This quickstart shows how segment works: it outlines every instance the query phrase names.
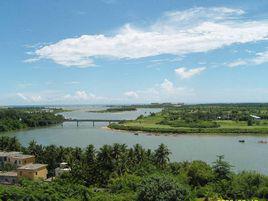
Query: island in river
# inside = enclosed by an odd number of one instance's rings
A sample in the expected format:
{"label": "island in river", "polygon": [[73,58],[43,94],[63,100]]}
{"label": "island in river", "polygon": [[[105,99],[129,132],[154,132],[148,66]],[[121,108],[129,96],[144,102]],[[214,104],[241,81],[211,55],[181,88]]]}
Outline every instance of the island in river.
{"label": "island in river", "polygon": [[132,111],[136,111],[137,109],[136,107],[128,106],[123,106],[119,107],[110,107],[106,109],[100,110],[89,111],[87,112],[102,113],[114,113],[121,112]]}
{"label": "island in river", "polygon": [[193,133],[197,134],[201,133],[212,134],[230,133],[241,134],[268,134],[268,104],[250,103],[252,104],[216,104],[182,105],[178,107],[165,107],[160,113],[152,113],[148,116],[144,116],[142,115],[135,120],[124,121],[117,124],[113,124],[109,125],[109,128],[122,130],[151,132],[156,133],[173,133],[182,134]]}

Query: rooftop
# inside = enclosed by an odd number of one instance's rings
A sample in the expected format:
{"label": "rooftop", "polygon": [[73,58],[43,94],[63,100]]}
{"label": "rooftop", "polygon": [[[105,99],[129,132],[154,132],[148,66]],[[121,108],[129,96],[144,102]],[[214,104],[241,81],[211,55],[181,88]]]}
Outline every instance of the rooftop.
{"label": "rooftop", "polygon": [[17,169],[19,170],[37,170],[43,168],[47,166],[47,164],[29,164],[22,166]]}
{"label": "rooftop", "polygon": [[9,171],[11,172],[4,172],[0,171],[0,176],[6,176],[13,177],[17,177],[17,172]]}
{"label": "rooftop", "polygon": [[20,152],[13,152],[15,151],[11,152],[7,152],[3,151],[1,152],[0,153],[0,157],[10,157],[18,159],[23,159],[35,157],[36,156],[30,155],[26,155]]}
{"label": "rooftop", "polygon": [[12,158],[19,159],[25,159],[35,157],[34,155],[25,155],[20,153],[18,154],[11,155]]}
{"label": "rooftop", "polygon": [[23,154],[20,152],[10,152],[0,151],[0,157],[4,157],[16,155]]}

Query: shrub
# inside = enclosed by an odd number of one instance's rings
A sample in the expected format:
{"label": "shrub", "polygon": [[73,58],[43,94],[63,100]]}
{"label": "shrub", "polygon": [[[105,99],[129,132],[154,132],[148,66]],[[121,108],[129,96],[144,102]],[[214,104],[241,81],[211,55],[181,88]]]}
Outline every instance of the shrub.
{"label": "shrub", "polygon": [[187,201],[191,200],[191,195],[189,189],[177,182],[173,179],[169,177],[165,176],[152,176],[143,180],[140,189],[138,196],[138,200],[141,201]]}

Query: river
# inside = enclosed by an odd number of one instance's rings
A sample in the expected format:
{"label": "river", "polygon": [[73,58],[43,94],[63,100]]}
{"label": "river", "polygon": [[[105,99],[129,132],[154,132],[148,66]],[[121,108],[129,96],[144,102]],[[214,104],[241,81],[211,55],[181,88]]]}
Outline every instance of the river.
{"label": "river", "polygon": [[[268,136],[254,135],[239,136],[235,135],[193,135],[161,136],[157,136],[145,134],[134,135],[130,132],[109,130],[104,128],[107,124],[105,123],[96,123],[94,128],[90,122],[79,123],[79,127],[77,127],[75,122],[66,122],[63,126],[59,125],[50,127],[5,133],[5,135],[12,136],[16,136],[23,145],[27,145],[32,139],[41,144],[46,145],[54,144],[56,145],[85,147],[89,144],[93,144],[97,148],[105,144],[122,143],[131,146],[138,143],[147,148],[155,149],[161,143],[166,144],[172,152],[171,161],[183,161],[202,160],[211,163],[216,160],[216,155],[224,155],[226,160],[232,164],[235,171],[250,170],[254,170],[263,173],[268,174],[268,144],[258,144],[258,140],[268,140]],[[160,109],[139,109],[135,111],[116,113],[101,113],[87,112],[90,110],[94,110],[97,108],[87,107],[77,107],[72,111],[62,113],[66,118],[97,119],[134,119],[142,114],[147,114],[160,111]],[[246,143],[239,143],[238,139],[244,139]]]}

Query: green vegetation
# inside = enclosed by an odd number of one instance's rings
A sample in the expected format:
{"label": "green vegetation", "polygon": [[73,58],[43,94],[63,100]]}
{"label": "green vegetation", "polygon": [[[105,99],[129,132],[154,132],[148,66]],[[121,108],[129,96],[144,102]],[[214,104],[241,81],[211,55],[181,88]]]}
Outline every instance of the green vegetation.
{"label": "green vegetation", "polygon": [[170,107],[164,108],[160,113],[152,113],[148,116],[140,116],[135,120],[122,122],[118,124],[111,124],[109,128],[133,131],[141,131],[159,133],[213,133],[242,133],[240,134],[251,133],[268,134],[268,104],[212,104],[208,105],[184,105],[180,107]]}
{"label": "green vegetation", "polygon": [[0,196],[1,200],[15,200],[22,201],[27,200],[50,201],[72,201],[76,200],[81,201],[127,201],[183,201],[200,200],[198,201],[225,199],[231,200],[246,199],[258,199],[259,201],[268,199],[268,177],[255,172],[248,172],[234,173],[230,164],[224,160],[224,156],[218,156],[218,158],[211,166],[203,161],[181,162],[169,162],[170,151],[163,143],[155,150],[145,149],[138,144],[132,147],[128,147],[123,144],[105,145],[97,150],[92,144],[83,149],[77,147],[45,146],[40,145],[33,141],[26,147],[22,147],[16,138],[0,137],[0,146],[2,150],[11,151],[21,151],[27,154],[35,154],[37,162],[48,164],[49,177],[54,175],[54,168],[64,161],[68,162],[71,168],[71,172],[65,174],[51,182],[33,181],[21,180],[19,184],[15,186],[0,185]]}
{"label": "green vegetation", "polygon": [[89,111],[89,112],[102,113],[112,113],[121,112],[132,111],[136,111],[137,109],[136,107],[128,106],[123,106],[119,107],[114,107],[108,108],[104,110]]}
{"label": "green vegetation", "polygon": [[54,112],[58,112],[62,110],[56,109],[58,110],[52,110],[37,108],[8,108],[6,109],[0,109],[0,132],[4,132],[9,131],[22,129],[29,128],[34,128],[43,126],[47,126],[55,124],[60,123],[65,119],[62,115],[58,115]]}

